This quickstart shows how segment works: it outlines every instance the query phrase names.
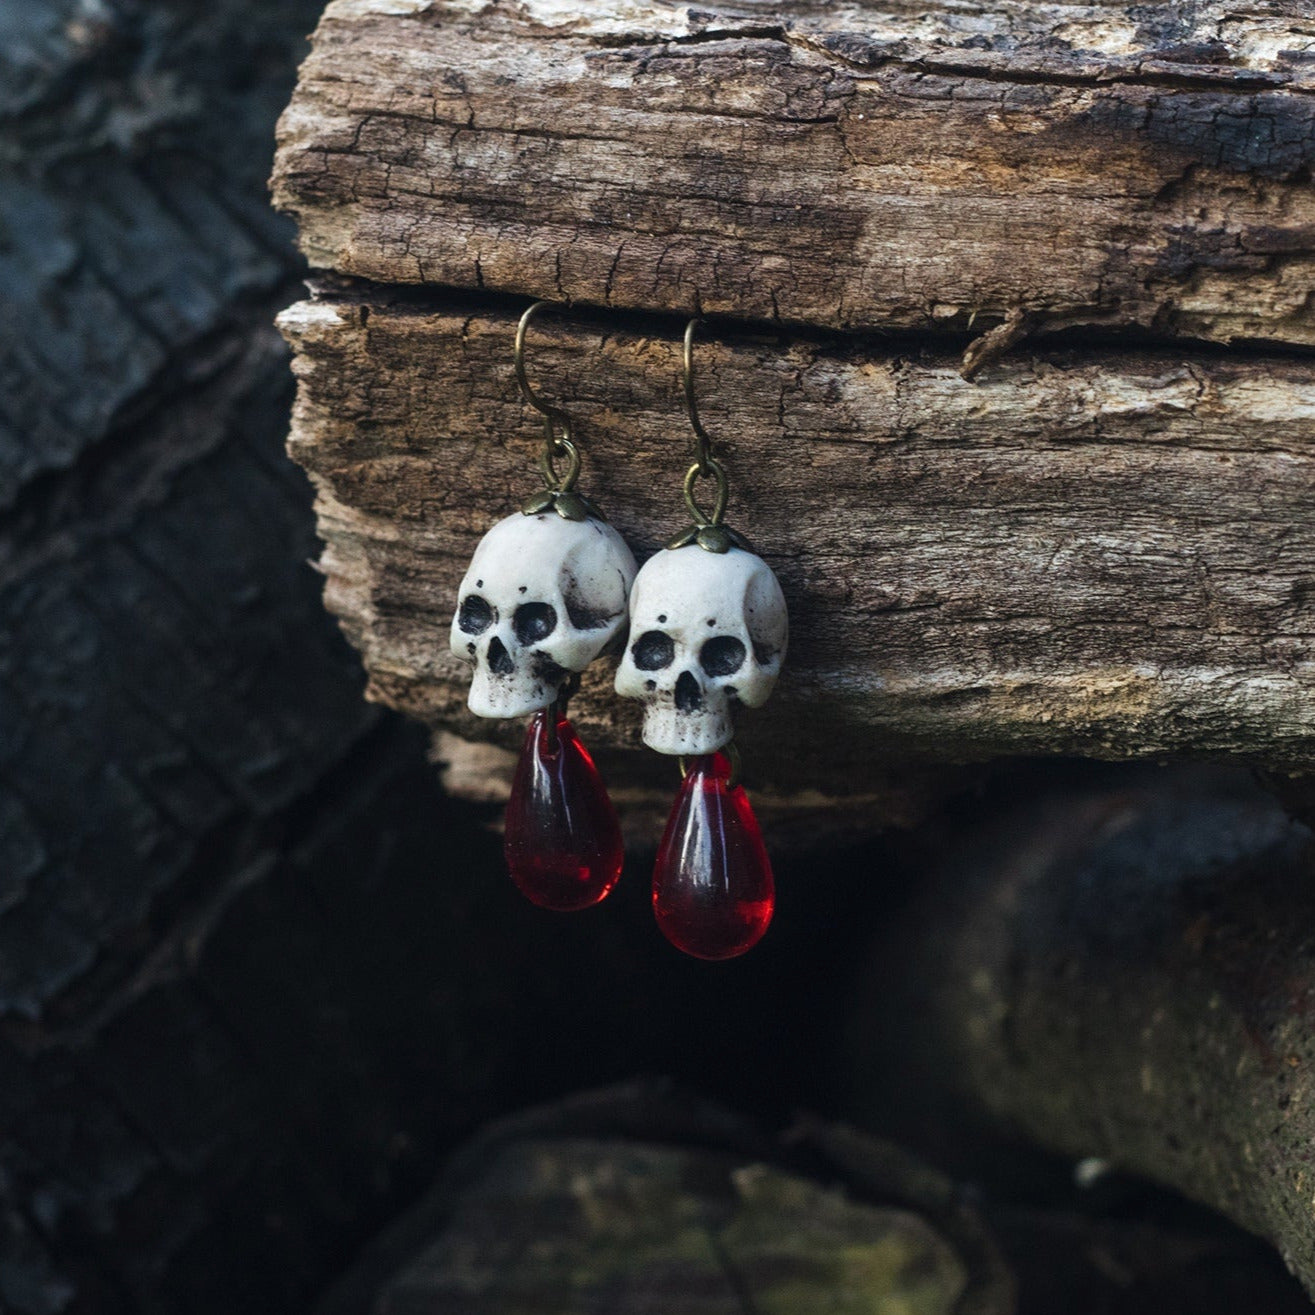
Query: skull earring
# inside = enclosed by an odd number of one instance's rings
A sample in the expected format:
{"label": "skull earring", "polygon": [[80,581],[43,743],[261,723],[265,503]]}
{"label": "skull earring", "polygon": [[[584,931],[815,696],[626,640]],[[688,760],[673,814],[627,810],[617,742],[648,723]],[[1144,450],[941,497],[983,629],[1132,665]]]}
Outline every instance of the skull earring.
{"label": "skull earring", "polygon": [[[732,714],[737,705],[762,706],[774,687],[784,659],[788,627],[785,599],[774,573],[739,534],[723,524],[728,498],[728,478],[700,421],[694,389],[693,342],[698,320],[690,321],[684,339],[684,390],[696,441],[696,458],[684,478],[684,498],[694,522],[641,567],[630,596],[630,640],[615,681],[617,693],[644,702],[643,739],[652,749],[681,757],[684,780],[663,834],[653,878],[653,906],[660,930],[676,947],[696,957],[715,960],[743,954],[764,935],[774,909],[774,879],[759,828],[740,780],[740,757],[733,743]],[[715,491],[712,513],[705,512],[695,495],[699,479],[712,479]]]}
{"label": "skull earring", "polygon": [[482,717],[513,718],[533,713],[516,770],[505,819],[504,853],[514,882],[531,901],[545,908],[565,911],[585,908],[604,899],[619,878],[624,854],[618,819],[591,759],[566,716],[567,702],[587,666],[619,638],[626,627],[628,595],[636,574],[636,562],[622,538],[592,502],[575,490],[582,462],[570,414],[541,400],[529,384],[524,365],[524,340],[529,323],[546,303],[536,302],[519,321],[514,348],[515,375],[524,399],[544,416],[544,440],[540,463],[546,487],[483,535],[461,584],[450,636],[452,652],[475,666],[468,701],[471,711]]}

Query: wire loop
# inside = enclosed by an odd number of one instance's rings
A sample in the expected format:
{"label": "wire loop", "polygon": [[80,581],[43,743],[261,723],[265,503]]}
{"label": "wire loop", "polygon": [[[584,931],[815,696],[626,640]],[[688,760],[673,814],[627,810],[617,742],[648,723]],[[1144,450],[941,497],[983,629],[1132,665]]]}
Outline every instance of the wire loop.
{"label": "wire loop", "polygon": [[[555,437],[551,431],[551,421],[545,426],[548,430],[540,457],[539,465],[547,488],[557,492],[568,492],[573,490],[580,475],[582,463],[580,451],[572,439]],[[559,456],[567,457],[567,469],[564,476],[558,473],[556,465]]]}
{"label": "wire loop", "polygon": [[[685,503],[697,527],[720,526],[723,522],[729,499],[728,477],[722,464],[709,453],[703,466],[697,461],[689,467],[684,480],[683,489]],[[696,494],[697,483],[702,476],[708,476],[714,479],[716,484],[713,509],[710,515],[701,507]]]}

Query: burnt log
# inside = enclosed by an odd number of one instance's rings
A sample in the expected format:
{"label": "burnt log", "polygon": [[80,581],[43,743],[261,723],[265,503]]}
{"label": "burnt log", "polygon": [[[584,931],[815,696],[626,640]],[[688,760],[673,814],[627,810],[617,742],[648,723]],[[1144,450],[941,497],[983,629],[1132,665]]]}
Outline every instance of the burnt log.
{"label": "burnt log", "polygon": [[303,1308],[368,1234],[424,1184],[448,1143],[524,1090],[520,1061],[535,1062],[534,1023],[481,1026],[521,993],[515,972],[487,975],[488,966],[543,940],[485,892],[498,870],[497,847],[474,814],[455,813],[437,791],[420,732],[363,704],[359,664],[321,607],[309,486],[282,451],[292,392],[286,351],[271,320],[299,292],[300,260],[264,192],[276,121],[319,1],[97,4],[36,1],[0,7],[0,675],[0,1307],[14,1315],[282,1312]]}

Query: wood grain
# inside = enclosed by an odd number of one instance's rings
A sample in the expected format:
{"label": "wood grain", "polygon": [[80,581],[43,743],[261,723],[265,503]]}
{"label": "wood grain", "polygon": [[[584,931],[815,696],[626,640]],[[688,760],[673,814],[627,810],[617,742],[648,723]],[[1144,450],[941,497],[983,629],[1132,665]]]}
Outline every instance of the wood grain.
{"label": "wood grain", "polygon": [[[758,780],[786,790],[861,788],[894,759],[953,761],[1030,752],[1126,757],[1209,754],[1283,765],[1309,758],[1315,732],[1315,363],[1278,357],[1114,351],[1013,354],[965,383],[947,351],[896,351],[876,339],[730,334],[700,346],[700,387],[707,426],[723,441],[733,486],[731,519],[779,571],[792,610],[793,638],[785,677],[768,708],[742,717],[742,740]],[[466,667],[448,654],[446,636],[457,581],[480,533],[534,489],[538,428],[516,395],[509,365],[515,314],[377,291],[359,300],[338,289],[284,313],[301,383],[290,448],[316,482],[327,601],[366,660],[371,696],[427,722],[478,737],[519,735],[465,713]],[[683,524],[678,488],[688,434],[678,397],[678,323],[547,320],[529,344],[531,375],[551,398],[571,400],[588,456],[583,483],[643,557]],[[597,663],[575,710],[594,745],[637,746],[638,708],[612,695],[609,671]]]}
{"label": "wood grain", "polygon": [[651,0],[583,9],[553,0],[339,0],[329,5],[282,128],[274,185],[278,205],[295,215],[312,265],[377,281],[530,294],[605,307],[711,313],[744,319],[849,329],[888,328],[938,332],[985,328],[1023,311],[1033,332],[1085,322],[1202,339],[1315,345],[1315,191],[1315,24],[1305,0],[1278,0],[1242,11],[1219,0],[1187,6],[990,3],[762,4],[698,9]]}

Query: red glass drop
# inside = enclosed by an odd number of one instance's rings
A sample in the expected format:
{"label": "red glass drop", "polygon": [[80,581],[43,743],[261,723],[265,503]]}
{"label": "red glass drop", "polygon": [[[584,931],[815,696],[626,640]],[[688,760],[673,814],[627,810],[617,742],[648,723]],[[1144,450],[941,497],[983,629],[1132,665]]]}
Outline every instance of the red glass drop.
{"label": "red glass drop", "polygon": [[772,869],[755,816],[743,788],[730,786],[731,764],[723,754],[711,754],[693,760],[674,805],[660,845],[653,880],[653,906],[659,928],[671,943],[687,954],[704,960],[723,960],[745,953],[761,939],[773,917],[775,894]]}
{"label": "red glass drop", "polygon": [[605,898],[617,882],[623,866],[624,848],[618,819],[595,765],[566,717],[558,717],[553,725],[554,709],[539,710],[531,720],[516,771],[505,817],[504,854],[514,882],[524,895],[539,907],[559,911],[574,911],[590,907]]}

